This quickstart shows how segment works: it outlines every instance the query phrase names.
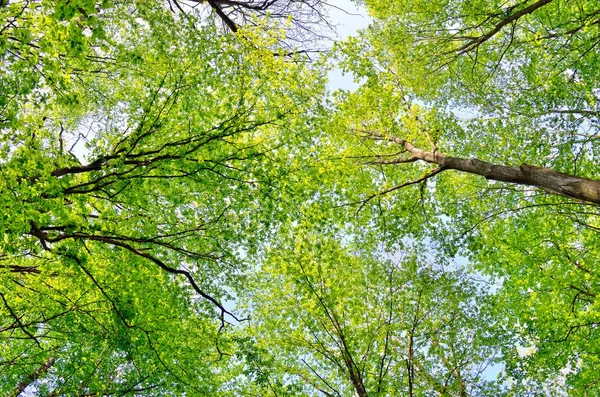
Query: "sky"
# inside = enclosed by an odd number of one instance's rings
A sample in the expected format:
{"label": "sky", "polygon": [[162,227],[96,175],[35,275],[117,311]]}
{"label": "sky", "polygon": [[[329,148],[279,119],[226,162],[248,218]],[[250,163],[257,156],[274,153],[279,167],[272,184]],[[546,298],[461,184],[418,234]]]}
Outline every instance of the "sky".
{"label": "sky", "polygon": [[[366,28],[371,21],[366,10],[362,7],[358,7],[355,3],[350,0],[332,0],[328,2],[332,6],[329,13],[331,21],[336,26],[338,35],[337,40],[343,40],[350,36],[357,34],[358,30]],[[335,69],[329,73],[329,88],[333,91],[339,89],[354,89],[359,86],[353,81],[353,77],[349,75],[343,75],[340,69]]]}

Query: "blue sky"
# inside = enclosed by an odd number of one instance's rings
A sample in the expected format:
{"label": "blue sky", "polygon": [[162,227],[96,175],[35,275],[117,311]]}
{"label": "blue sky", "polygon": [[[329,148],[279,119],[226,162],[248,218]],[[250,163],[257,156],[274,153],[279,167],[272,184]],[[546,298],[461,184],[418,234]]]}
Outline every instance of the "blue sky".
{"label": "blue sky", "polygon": [[[359,7],[353,2],[349,0],[333,0],[328,2],[332,6],[329,13],[331,21],[337,28],[338,40],[342,40],[348,37],[356,34],[358,30],[366,28],[369,24],[371,20],[368,16],[367,12],[363,7]],[[355,89],[358,85],[353,80],[352,75],[343,75],[340,70],[336,69],[329,73],[329,88],[333,91],[337,89]]]}

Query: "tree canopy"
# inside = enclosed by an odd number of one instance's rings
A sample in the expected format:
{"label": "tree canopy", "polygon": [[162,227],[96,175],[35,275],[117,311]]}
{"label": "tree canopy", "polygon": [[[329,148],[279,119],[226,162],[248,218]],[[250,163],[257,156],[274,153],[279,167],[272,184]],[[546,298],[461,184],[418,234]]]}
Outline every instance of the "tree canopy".
{"label": "tree canopy", "polygon": [[[600,8],[596,1],[359,1],[374,19],[368,28],[315,57],[335,28],[327,13],[334,6],[322,1],[175,1],[12,1],[0,2],[0,205],[0,392],[10,396],[177,396],[459,396],[594,395],[600,392],[599,272],[596,268],[600,249],[600,129]],[[359,88],[328,92],[326,75],[335,66],[354,76]]]}

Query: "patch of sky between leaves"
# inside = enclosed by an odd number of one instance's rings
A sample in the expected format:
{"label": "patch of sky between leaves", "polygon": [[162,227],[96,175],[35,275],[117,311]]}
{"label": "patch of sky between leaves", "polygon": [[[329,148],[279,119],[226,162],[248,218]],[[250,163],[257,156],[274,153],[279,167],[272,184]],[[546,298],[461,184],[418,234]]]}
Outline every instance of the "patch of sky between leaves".
{"label": "patch of sky between leaves", "polygon": [[[328,3],[331,7],[329,12],[329,16],[332,24],[336,26],[337,34],[336,40],[344,40],[351,36],[356,35],[358,31],[367,28],[371,21],[367,11],[364,7],[360,6],[349,0],[333,0]],[[355,90],[359,85],[351,74],[345,74],[338,68],[334,68],[328,74],[328,86],[331,92],[339,89],[348,90]]]}

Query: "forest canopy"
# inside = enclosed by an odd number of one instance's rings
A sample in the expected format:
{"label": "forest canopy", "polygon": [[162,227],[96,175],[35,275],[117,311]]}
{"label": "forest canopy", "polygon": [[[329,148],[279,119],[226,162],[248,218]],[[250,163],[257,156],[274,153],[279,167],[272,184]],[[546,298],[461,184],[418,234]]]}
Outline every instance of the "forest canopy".
{"label": "forest canopy", "polygon": [[[600,6],[593,0],[456,1],[442,0],[355,1],[373,18],[370,26],[345,40],[336,39],[332,10],[344,7],[317,0],[37,0],[3,0],[0,5],[0,391],[7,396],[473,396],[596,395],[600,393],[600,272],[597,268],[600,245]],[[330,91],[326,76],[336,67],[355,78],[357,88]]]}

